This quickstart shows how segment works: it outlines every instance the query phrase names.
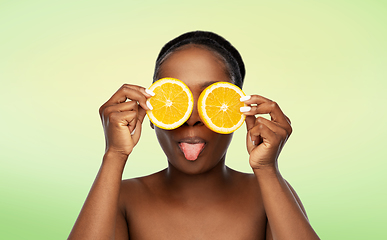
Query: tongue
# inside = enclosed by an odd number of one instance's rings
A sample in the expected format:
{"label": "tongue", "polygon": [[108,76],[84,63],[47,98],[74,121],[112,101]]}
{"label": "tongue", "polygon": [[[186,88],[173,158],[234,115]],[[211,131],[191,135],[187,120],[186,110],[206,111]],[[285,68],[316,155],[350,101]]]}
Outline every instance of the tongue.
{"label": "tongue", "polygon": [[200,153],[204,146],[204,143],[198,143],[194,144],[186,143],[180,143],[180,147],[182,150],[184,154],[186,159],[192,161],[197,159]]}

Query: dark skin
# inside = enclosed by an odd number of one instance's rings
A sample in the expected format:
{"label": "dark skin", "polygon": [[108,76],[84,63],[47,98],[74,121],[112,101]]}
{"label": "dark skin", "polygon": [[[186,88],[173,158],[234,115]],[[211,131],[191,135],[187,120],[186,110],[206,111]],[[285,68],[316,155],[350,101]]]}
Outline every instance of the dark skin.
{"label": "dark skin", "polygon": [[[173,77],[184,81],[193,93],[195,103],[192,115],[181,127],[173,130],[165,130],[155,127],[155,131],[160,144],[168,159],[168,168],[149,176],[121,181],[123,169],[128,157],[140,138],[142,125],[147,108],[146,101],[150,96],[142,86],[124,85],[100,109],[106,137],[106,152],[99,172],[70,235],[69,239],[319,239],[309,223],[304,209],[296,193],[278,172],[277,161],[280,151],[291,133],[290,121],[273,101],[254,94],[245,103],[251,106],[251,111],[245,112],[247,129],[246,144],[250,156],[249,161],[254,174],[240,173],[225,166],[226,153],[233,134],[219,134],[212,131],[205,126],[199,117],[196,106],[198,97],[204,88],[214,82],[229,80],[225,65],[217,55],[206,49],[196,46],[191,46],[175,52],[168,57],[161,66],[159,77]],[[194,162],[187,160],[179,147],[179,142],[205,141],[205,147]],[[268,113],[272,116],[271,121],[254,115]],[[133,100],[125,103],[126,99]]]}

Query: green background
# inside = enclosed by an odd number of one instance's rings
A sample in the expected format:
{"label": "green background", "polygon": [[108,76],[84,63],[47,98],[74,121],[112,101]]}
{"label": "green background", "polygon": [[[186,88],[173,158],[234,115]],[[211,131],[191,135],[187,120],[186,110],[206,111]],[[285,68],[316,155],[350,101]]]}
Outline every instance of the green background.
{"label": "green background", "polygon": [[[233,43],[243,56],[247,71],[244,89],[246,94],[259,94],[277,101],[292,121],[294,131],[279,159],[281,173],[295,188],[304,204],[313,227],[322,239],[387,239],[384,227],[386,220],[386,171],[387,97],[387,3],[383,1],[300,1],[188,1],[42,1],[0,1],[0,162],[0,239],[65,239],[69,233],[98,170],[104,151],[104,137],[97,109],[125,82],[147,86],[151,83],[155,58],[164,43],[182,33],[198,29],[215,31]],[[166,160],[149,125],[145,124],[140,142],[127,163],[124,178],[146,175],[166,167]],[[229,166],[237,170],[250,172],[245,144],[245,127],[236,132],[226,161]]]}

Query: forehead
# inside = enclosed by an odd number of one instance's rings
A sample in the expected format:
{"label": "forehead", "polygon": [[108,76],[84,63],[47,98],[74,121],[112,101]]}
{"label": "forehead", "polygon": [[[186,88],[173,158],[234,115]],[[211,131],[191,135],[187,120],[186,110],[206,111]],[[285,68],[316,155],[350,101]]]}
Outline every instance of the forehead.
{"label": "forehead", "polygon": [[178,50],[167,57],[161,65],[159,72],[159,78],[167,77],[171,77],[179,79],[183,81],[188,85],[205,85],[209,83],[221,81],[230,81],[230,78],[222,58],[212,51],[205,48],[192,45]]}

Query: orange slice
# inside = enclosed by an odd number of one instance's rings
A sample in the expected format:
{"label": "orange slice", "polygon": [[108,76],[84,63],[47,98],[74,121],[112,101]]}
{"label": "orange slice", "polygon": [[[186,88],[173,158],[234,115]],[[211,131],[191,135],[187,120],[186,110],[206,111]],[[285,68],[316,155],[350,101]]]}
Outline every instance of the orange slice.
{"label": "orange slice", "polygon": [[156,94],[147,101],[152,105],[153,109],[146,112],[151,122],[158,127],[164,129],[174,129],[180,126],[187,121],[190,116],[192,112],[193,106],[193,96],[190,90],[187,85],[183,82],[177,79],[171,78],[165,78],[158,80],[149,87],[149,90],[153,91]]}
{"label": "orange slice", "polygon": [[207,127],[213,131],[224,134],[232,133],[242,125],[246,116],[240,112],[240,107],[248,106],[239,99],[245,95],[241,89],[235,85],[228,82],[218,82],[209,86],[200,94],[198,102],[198,108],[199,116]]}

